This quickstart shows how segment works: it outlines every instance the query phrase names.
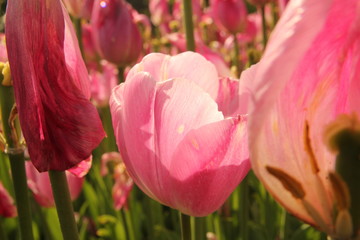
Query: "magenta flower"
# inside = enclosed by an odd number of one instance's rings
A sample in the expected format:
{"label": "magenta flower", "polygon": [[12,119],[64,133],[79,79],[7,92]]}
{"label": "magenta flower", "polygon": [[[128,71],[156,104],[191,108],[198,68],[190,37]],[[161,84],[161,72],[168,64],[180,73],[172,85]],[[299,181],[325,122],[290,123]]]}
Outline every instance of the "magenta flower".
{"label": "magenta flower", "polygon": [[9,61],[11,69],[16,100],[21,126],[28,148],[31,159],[35,167],[40,171],[57,170],[62,171],[70,168],[89,157],[93,149],[97,146],[104,136],[104,132],[96,109],[89,100],[90,94],[88,75],[80,53],[76,37],[69,17],[60,0],[46,0],[37,1],[13,0],[8,2],[6,26],[6,36]]}
{"label": "magenta flower", "polygon": [[[41,173],[37,171],[37,170],[30,161],[27,161],[25,167],[26,165],[26,174],[28,178],[27,182],[28,186],[32,192],[35,199],[39,205],[43,207],[50,208],[55,206],[54,198],[48,173]],[[73,201],[80,195],[84,181],[84,177],[88,171],[91,166],[91,162],[86,160],[81,162],[79,167],[72,169],[72,171],[66,171],[66,175],[68,183],[70,194],[72,201]],[[84,169],[84,164],[86,166]]]}
{"label": "magenta flower", "polygon": [[3,184],[0,181],[0,216],[8,218],[16,217],[17,215],[17,210],[14,203],[13,198],[9,195],[8,191],[4,188]]}
{"label": "magenta flower", "polygon": [[240,116],[225,118],[222,112],[218,112],[218,106],[215,100],[219,90],[219,83],[215,67],[200,55],[192,52],[186,52],[172,57],[162,54],[149,54],[138,64],[133,67],[128,74],[126,81],[114,89],[110,101],[114,129],[118,146],[124,162],[130,175],[138,186],[150,197],[166,205],[177,209],[186,214],[197,216],[204,216],[218,209],[244,177],[250,168],[247,147],[246,116]]}
{"label": "magenta flower", "polygon": [[352,144],[360,144],[353,139],[349,140],[349,136],[359,136],[360,96],[360,33],[359,29],[360,19],[360,2],[356,0],[342,1],[291,0],[288,5],[273,33],[263,57],[259,64],[248,71],[241,79],[250,78],[254,83],[253,94],[254,105],[249,126],[250,145],[252,166],[256,174],[276,199],[290,212],[301,219],[313,225],[337,239],[359,239],[360,233],[359,158],[343,160],[347,150],[339,142],[341,137],[351,149]]}
{"label": "magenta flower", "polygon": [[78,18],[85,18],[89,19],[91,15],[92,9],[94,4],[94,0],[63,0],[64,3],[69,13],[74,16]]}
{"label": "magenta flower", "polygon": [[100,55],[108,61],[120,66],[125,66],[137,60],[142,50],[142,41],[141,36],[132,16],[132,9],[130,5],[123,0],[95,0],[91,21],[93,29],[93,36],[95,45],[97,48]]}

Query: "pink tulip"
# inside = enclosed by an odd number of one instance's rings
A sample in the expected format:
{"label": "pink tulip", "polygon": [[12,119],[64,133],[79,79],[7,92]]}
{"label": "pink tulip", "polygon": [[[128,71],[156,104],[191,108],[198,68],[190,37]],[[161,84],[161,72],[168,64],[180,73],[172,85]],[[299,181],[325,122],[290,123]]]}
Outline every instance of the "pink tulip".
{"label": "pink tulip", "polygon": [[[31,162],[27,161],[26,164],[26,173],[28,178],[27,182],[28,186],[32,192],[35,199],[42,207],[50,208],[55,206],[51,185],[48,173],[42,173],[38,172]],[[73,174],[69,171],[66,171],[66,175],[69,187],[70,195],[73,202],[78,196],[81,192],[84,180],[83,176],[87,173],[87,170],[80,169],[75,171],[79,172],[80,177]]]}
{"label": "pink tulip", "polygon": [[93,27],[93,36],[95,44],[101,56],[108,61],[120,66],[125,66],[137,60],[141,52],[142,46],[142,41],[141,36],[136,24],[134,22],[131,11],[132,11],[131,6],[123,0],[95,0],[91,23]]}
{"label": "pink tulip", "polygon": [[150,0],[149,3],[149,10],[151,14],[151,19],[152,23],[156,26],[158,26],[165,23],[167,23],[172,20],[170,19],[172,18],[169,11],[170,6],[169,5],[167,0]]}
{"label": "pink tulip", "polygon": [[[360,233],[359,161],[355,158],[352,164],[343,161],[342,156],[343,150],[337,141],[342,131],[359,136],[360,96],[360,27],[360,2],[356,0],[327,0],[323,1],[311,0],[291,0],[272,34],[262,59],[258,65],[245,72],[240,81],[250,79],[253,83],[253,109],[249,126],[250,145],[252,166],[256,174],[270,192],[289,212],[320,229],[336,239],[359,239]],[[346,168],[339,168],[345,164],[351,164]],[[345,169],[350,174],[343,174]]]}
{"label": "pink tulip", "polygon": [[[228,77],[232,75],[231,72],[230,68],[221,55],[214,51],[204,44],[200,37],[199,38],[197,33],[195,36],[196,46],[196,52],[200,53],[203,56],[209,61],[215,65],[217,71],[219,76],[222,77]],[[186,40],[184,34],[180,33],[173,33],[166,36],[172,45],[176,47],[180,52],[182,52],[186,51]]]}
{"label": "pink tulip", "polygon": [[219,84],[215,67],[200,55],[192,52],[186,52],[172,57],[162,54],[149,54],[138,64],[133,67],[128,74],[125,82],[114,88],[110,101],[113,124],[118,146],[124,162],[130,175],[138,186],[150,197],[166,205],[179,210],[184,213],[195,216],[205,216],[218,209],[244,177],[250,168],[247,147],[246,116],[240,116],[225,118],[222,112],[218,112],[218,106],[215,100],[218,94]]}
{"label": "pink tulip", "polygon": [[96,109],[89,100],[90,94],[88,75],[79,50],[78,44],[71,21],[60,0],[35,1],[19,0],[13,0],[8,2],[6,26],[6,36],[9,61],[12,75],[17,107],[19,114],[21,126],[28,148],[32,162],[39,171],[57,170],[62,171],[72,167],[90,156],[91,152],[100,142],[105,135]]}
{"label": "pink tulip", "polygon": [[4,187],[0,181],[0,216],[7,218],[17,217],[17,210],[14,204],[13,198],[10,196],[8,192]]}
{"label": "pink tulip", "polygon": [[220,27],[234,34],[239,32],[243,32],[246,28],[247,18],[247,12],[245,4],[243,0],[212,0],[211,3],[212,15],[216,24]]}
{"label": "pink tulip", "polygon": [[0,61],[3,62],[7,62],[8,60],[7,52],[6,47],[5,38],[5,34],[1,33],[3,34],[0,34]]}

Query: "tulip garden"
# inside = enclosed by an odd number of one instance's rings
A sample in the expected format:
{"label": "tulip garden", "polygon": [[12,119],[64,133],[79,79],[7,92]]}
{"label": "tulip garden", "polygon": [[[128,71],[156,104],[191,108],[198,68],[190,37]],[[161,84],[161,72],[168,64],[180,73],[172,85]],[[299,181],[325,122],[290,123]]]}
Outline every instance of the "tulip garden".
{"label": "tulip garden", "polygon": [[360,240],[360,1],[356,0],[7,0],[1,0],[0,39],[0,240],[274,240]]}

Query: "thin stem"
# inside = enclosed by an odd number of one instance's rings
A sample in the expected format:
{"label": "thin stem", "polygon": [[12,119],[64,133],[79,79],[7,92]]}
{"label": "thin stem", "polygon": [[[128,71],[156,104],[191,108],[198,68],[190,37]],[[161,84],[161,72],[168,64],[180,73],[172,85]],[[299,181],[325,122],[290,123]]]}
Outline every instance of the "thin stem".
{"label": "thin stem", "polygon": [[4,221],[4,220],[0,215],[0,239],[5,240],[9,239],[7,237],[7,235],[3,225]]}
{"label": "thin stem", "polygon": [[193,217],[194,222],[193,233],[194,231],[193,237],[194,235],[194,239],[199,240],[204,240],[206,236],[205,229],[205,218],[203,217]]}
{"label": "thin stem", "polygon": [[82,34],[82,27],[81,18],[75,18],[73,21],[74,26],[76,31],[76,33],[78,40],[80,50],[83,57],[84,57],[83,49]]}
{"label": "thin stem", "polygon": [[235,68],[235,74],[237,79],[239,77],[239,73],[241,69],[240,70],[239,55],[239,47],[238,40],[236,34],[233,34],[234,42],[233,61],[233,65]]}
{"label": "thin stem", "polygon": [[20,227],[21,239],[27,239],[32,240],[33,238],[32,222],[31,217],[31,213],[29,201],[27,182],[25,168],[24,153],[23,152],[16,154],[9,154],[10,163],[13,182],[17,207],[19,223]]}
{"label": "thin stem", "polygon": [[265,50],[265,48],[268,40],[267,33],[267,28],[265,14],[265,5],[262,5],[260,8],[262,23],[262,28],[263,42],[263,46]]}
{"label": "thin stem", "polygon": [[249,198],[248,189],[248,177],[245,177],[242,182],[240,186],[241,205],[240,209],[242,213],[241,216],[240,224],[241,234],[240,232],[241,238],[243,240],[247,240],[249,235],[248,234],[248,227],[249,211],[248,213],[249,205],[249,201],[248,196]]}
{"label": "thin stem", "polygon": [[25,167],[24,155],[23,151],[16,140],[14,134],[15,134],[8,121],[10,117],[12,108],[14,104],[14,98],[13,91],[12,87],[2,85],[2,79],[0,79],[0,101],[1,117],[3,125],[3,131],[5,136],[7,147],[7,152],[10,162],[10,167],[11,169],[15,195],[15,199],[17,207],[19,224],[20,228],[20,234],[23,239],[33,240],[32,222],[31,215],[28,193],[27,180],[26,176]]}
{"label": "thin stem", "polygon": [[121,66],[119,66],[118,69],[118,83],[121,83],[125,81],[125,75],[124,77],[125,67]]}
{"label": "thin stem", "polygon": [[185,28],[186,42],[187,50],[191,51],[195,51],[196,48],[195,43],[194,36],[194,32],[192,8],[192,1],[190,0],[183,0],[183,12],[184,24]]}
{"label": "thin stem", "polygon": [[181,239],[184,240],[190,240],[192,239],[191,234],[191,217],[187,215],[180,213],[181,231]]}
{"label": "thin stem", "polygon": [[59,220],[64,240],[79,240],[79,236],[74,216],[72,203],[71,201],[70,194],[66,177],[65,171],[49,171],[49,175],[52,187],[55,202]]}
{"label": "thin stem", "polygon": [[289,224],[288,221],[288,214],[286,210],[282,208],[282,212],[281,225],[280,234],[279,232],[280,238],[281,240],[285,240],[288,239]]}

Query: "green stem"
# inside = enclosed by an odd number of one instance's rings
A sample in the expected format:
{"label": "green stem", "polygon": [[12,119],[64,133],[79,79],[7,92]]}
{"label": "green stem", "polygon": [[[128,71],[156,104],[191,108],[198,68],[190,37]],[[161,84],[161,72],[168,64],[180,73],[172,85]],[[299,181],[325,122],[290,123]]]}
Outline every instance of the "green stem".
{"label": "green stem", "polygon": [[280,234],[279,232],[280,238],[281,240],[285,240],[288,239],[289,224],[288,221],[288,214],[286,210],[282,208],[282,214],[281,225]]}
{"label": "green stem", "polygon": [[0,239],[5,240],[9,239],[7,237],[7,235],[3,225],[4,220],[0,215]]}
{"label": "green stem", "polygon": [[121,66],[118,66],[118,82],[119,84],[125,81],[125,75],[124,77],[125,67]]}
{"label": "green stem", "polygon": [[[10,161],[10,165],[12,176],[14,188],[16,205],[17,205],[18,217],[20,229],[20,234],[23,239],[27,239],[32,240],[33,238],[32,223],[30,207],[28,195],[28,191],[26,174],[25,169],[24,153],[15,138],[16,133],[12,130],[8,120],[10,117],[12,108],[14,104],[14,95],[12,87],[2,85],[2,79],[0,79],[0,101],[1,117],[3,125],[3,131],[5,136],[7,147],[7,153]],[[1,74],[1,78],[3,77]]]}
{"label": "green stem", "polygon": [[195,51],[196,48],[195,43],[194,36],[194,32],[192,8],[192,1],[190,0],[183,0],[183,12],[184,24],[185,28],[186,42],[187,50],[190,51]]}
{"label": "green stem", "polygon": [[239,55],[239,47],[238,40],[236,34],[233,34],[234,42],[233,60],[233,65],[235,68],[235,74],[237,79],[239,76],[240,71],[241,69],[240,70]]}
{"label": "green stem", "polygon": [[32,240],[33,238],[32,222],[31,217],[31,213],[29,201],[27,181],[25,169],[24,152],[14,154],[9,154],[10,163],[12,176],[13,178],[13,182],[17,207],[19,223],[20,227],[21,239],[27,239]]}
{"label": "green stem", "polygon": [[83,57],[84,57],[83,49],[82,34],[82,26],[81,19],[79,18],[75,18],[73,21],[74,26],[76,31],[76,33],[78,40],[80,50]]}
{"label": "green stem", "polygon": [[204,240],[206,238],[205,225],[205,218],[203,217],[193,217],[193,220],[194,224],[192,230],[193,228],[193,239],[200,240]]}
{"label": "green stem", "polygon": [[79,236],[74,216],[72,203],[71,201],[70,194],[66,177],[65,171],[49,171],[49,175],[52,187],[55,202],[59,220],[64,240],[79,240]]}
{"label": "green stem", "polygon": [[268,40],[267,33],[267,28],[265,14],[265,5],[262,5],[260,8],[262,23],[262,28],[263,42],[263,46],[265,50],[265,48]]}
{"label": "green stem", "polygon": [[243,240],[248,240],[248,228],[249,210],[248,212],[249,206],[249,201],[248,196],[249,198],[248,189],[248,177],[245,177],[242,182],[240,186],[241,205],[240,210],[242,212],[240,221],[240,225],[241,233],[240,232],[241,238]]}
{"label": "green stem", "polygon": [[191,234],[191,217],[187,215],[180,213],[181,231],[181,239],[184,240],[190,240],[192,239]]}

